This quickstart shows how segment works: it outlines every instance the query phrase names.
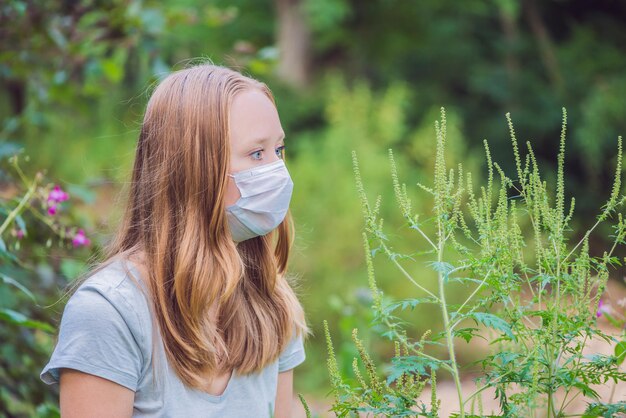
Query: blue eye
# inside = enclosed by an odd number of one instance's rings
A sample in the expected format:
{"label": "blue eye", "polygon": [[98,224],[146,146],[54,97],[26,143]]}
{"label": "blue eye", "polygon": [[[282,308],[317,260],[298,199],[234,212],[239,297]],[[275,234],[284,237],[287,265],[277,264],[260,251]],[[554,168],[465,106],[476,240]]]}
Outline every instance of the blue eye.
{"label": "blue eye", "polygon": [[277,147],[276,152],[277,156],[282,159],[284,158],[284,154],[285,146],[282,146],[278,148]]}
{"label": "blue eye", "polygon": [[249,155],[251,155],[253,159],[258,160],[262,159],[261,152],[262,154],[262,150],[258,150]]}

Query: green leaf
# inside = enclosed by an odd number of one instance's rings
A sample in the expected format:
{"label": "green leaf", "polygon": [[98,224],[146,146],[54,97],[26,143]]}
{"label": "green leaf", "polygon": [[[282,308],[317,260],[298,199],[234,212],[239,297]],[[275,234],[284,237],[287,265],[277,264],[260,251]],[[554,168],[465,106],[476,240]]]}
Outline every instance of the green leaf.
{"label": "green leaf", "polygon": [[114,59],[102,59],[101,64],[102,70],[104,74],[111,82],[116,83],[122,79],[123,75],[123,68],[121,64]]}
{"label": "green leaf", "polygon": [[0,320],[13,324],[30,328],[35,329],[39,329],[47,332],[54,333],[56,329],[50,325],[46,323],[28,318],[27,316],[19,312],[9,309],[4,308],[0,310]]}
{"label": "green leaf", "polygon": [[10,252],[6,250],[6,245],[4,241],[0,237],[0,258],[3,258],[11,260],[15,262],[19,261],[17,257],[13,254]]}
{"label": "green leaf", "polygon": [[618,328],[621,328],[622,325],[619,319],[615,318],[614,316],[607,312],[606,311],[603,315],[612,325]]}
{"label": "green leaf", "polygon": [[[501,418],[507,416],[505,415],[479,415],[469,414],[465,414],[464,417],[467,418]],[[449,418],[459,418],[461,414],[457,413],[452,413]]]}
{"label": "green leaf", "polygon": [[575,382],[574,381],[573,386],[580,390],[583,395],[587,397],[590,397],[596,399],[596,400],[600,398],[599,394],[589,386],[586,384],[582,382]]}
{"label": "green leaf", "polygon": [[0,158],[2,158],[16,154],[20,151],[23,147],[18,144],[14,142],[10,142],[6,141],[8,142],[0,142]]}
{"label": "green leaf", "polygon": [[24,286],[16,280],[4,274],[0,273],[0,277],[5,284],[8,284],[13,286],[17,288],[27,295],[30,298],[34,301],[36,301],[35,297],[32,292],[31,292]]}
{"label": "green leaf", "polygon": [[468,343],[470,342],[472,338],[476,336],[479,330],[480,329],[476,328],[468,327],[469,328],[464,328],[456,330],[453,331],[453,336],[462,338]]}
{"label": "green leaf", "polygon": [[493,361],[499,361],[503,366],[507,365],[511,363],[515,363],[515,361],[519,359],[522,355],[518,353],[515,353],[503,351],[503,352],[496,353],[496,354],[492,356]]}
{"label": "green leaf", "polygon": [[455,268],[452,264],[445,262],[434,261],[434,262],[427,263],[433,270],[444,275],[448,275]]}
{"label": "green leaf", "polygon": [[94,204],[97,196],[97,195],[93,188],[93,187],[86,186],[80,185],[71,184],[66,186],[70,197],[76,197],[88,204]]}
{"label": "green leaf", "polygon": [[536,277],[536,280],[541,280],[540,283],[540,290],[543,290],[548,284],[552,282],[553,276],[545,274],[541,274]]}
{"label": "green leaf", "polygon": [[626,413],[626,402],[621,401],[616,403],[611,404],[599,403],[593,403],[589,404],[582,418],[595,418],[600,416],[610,418],[615,416],[619,413]]}
{"label": "green leaf", "polygon": [[386,380],[388,385],[395,381],[405,373],[416,373],[422,376],[430,376],[432,370],[437,370],[443,361],[436,361],[425,357],[417,356],[401,356],[392,358],[392,365],[390,369],[390,373]]}
{"label": "green leaf", "polygon": [[480,285],[483,281],[482,280],[469,277],[456,277],[450,278],[446,275],[446,283],[458,282],[461,283],[469,283],[467,282],[478,284]]}
{"label": "green leaf", "polygon": [[584,414],[581,418],[596,418],[602,416],[603,411],[604,411],[601,407],[597,405],[591,404],[587,409]]}
{"label": "green leaf", "polygon": [[624,361],[626,358],[626,340],[621,340],[615,347],[615,355],[617,358],[617,363],[621,365]]}
{"label": "green leaf", "polygon": [[428,297],[426,298],[419,298],[399,300],[399,301],[387,304],[384,309],[386,313],[390,313],[394,311],[399,308],[402,310],[406,310],[410,308],[412,310],[417,306],[421,304],[425,304],[429,303],[432,304],[438,302],[432,298]]}
{"label": "green leaf", "polygon": [[499,317],[493,314],[477,312],[467,316],[473,319],[478,323],[480,323],[487,327],[489,327],[502,332],[503,333],[512,340],[514,341],[516,340],[515,336],[512,331],[511,327],[506,321]]}

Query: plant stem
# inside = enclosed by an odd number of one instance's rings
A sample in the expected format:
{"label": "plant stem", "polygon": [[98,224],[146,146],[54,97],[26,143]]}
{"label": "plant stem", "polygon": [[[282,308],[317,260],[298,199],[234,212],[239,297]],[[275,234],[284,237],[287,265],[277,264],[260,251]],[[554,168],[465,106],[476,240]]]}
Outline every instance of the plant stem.
{"label": "plant stem", "polygon": [[3,223],[0,227],[0,237],[5,231],[11,224],[19,214],[23,208],[30,199],[34,193],[37,185],[37,180],[33,181],[26,194],[22,198],[19,203],[9,214]]}
{"label": "plant stem", "polygon": [[[416,349],[412,344],[407,344],[410,348],[416,355],[421,356],[434,362],[439,363],[441,367],[452,374],[453,372],[452,368],[447,364],[436,358],[425,353],[421,350]],[[384,319],[385,324],[394,334],[397,339],[404,342],[407,340],[404,335],[399,333],[395,330],[395,326],[388,319]]]}
{"label": "plant stem", "polygon": [[418,226],[417,222],[415,222],[409,218],[409,222],[412,228],[418,231],[429,244],[431,245],[434,250],[437,250],[437,247],[428,236],[428,235],[424,233],[422,229]]}
{"label": "plant stem", "polygon": [[[565,260],[561,260],[561,243],[553,239],[553,243],[557,265],[556,270],[556,277],[557,281],[556,286],[556,291],[554,303],[554,313],[552,325],[552,342],[557,342],[557,329],[559,326],[558,320],[561,306],[560,302],[561,294],[560,292],[561,288],[561,275],[562,267],[565,272],[567,272],[567,265],[565,264]],[[555,374],[559,368],[559,365],[563,348],[559,346],[558,353],[552,353],[552,346],[550,352],[554,359],[552,369],[550,372],[549,397],[549,404],[551,404],[553,409],[552,412],[555,418],[558,416],[556,409],[556,403],[554,399],[554,380]],[[563,225],[559,219],[558,232],[557,237],[563,237]]]}
{"label": "plant stem", "polygon": [[392,253],[382,240],[380,240],[381,245],[383,249],[387,255],[396,266],[410,282],[411,282],[418,288],[439,302],[440,302],[440,298],[439,298],[433,293],[418,283],[398,262],[392,254]]}
{"label": "plant stem", "polygon": [[[486,274],[484,278],[478,286],[473,292],[455,312],[460,313],[465,306],[466,306],[482,287],[488,278],[490,273],[492,269],[490,268],[488,272]],[[452,329],[456,327],[462,320],[464,318],[462,318],[458,320],[451,326]],[[469,311],[472,313],[473,309]]]}
{"label": "plant stem", "polygon": [[[474,398],[474,397],[490,387],[495,383],[501,380],[505,377],[512,373],[515,370],[510,370],[503,374],[502,374],[488,383],[475,390],[474,392],[469,395],[465,401],[465,403]],[[528,360],[529,356],[527,356],[524,360],[525,363]]]}
{"label": "plant stem", "polygon": [[[438,274],[439,294],[439,302],[442,312],[449,355],[451,363],[450,368],[451,373],[454,379],[457,391],[460,409],[460,413],[459,418],[464,418],[464,406],[462,390],[457,363],[456,361],[452,331],[450,324],[448,311],[445,298],[444,279],[443,275],[440,271]],[[443,247],[443,242],[440,242],[438,252],[438,262],[442,263]]]}
{"label": "plant stem", "polygon": [[550,413],[554,418],[558,417],[555,410],[554,393],[553,387],[554,371],[554,363],[550,360],[554,357],[553,352],[553,347],[548,347],[550,348],[545,351],[549,353],[548,356],[549,369],[548,372],[549,373],[548,378],[549,385],[548,394],[547,417],[550,418]]}
{"label": "plant stem", "polygon": [[[576,363],[574,367],[571,369],[575,370],[578,370],[582,357],[582,350],[585,346],[589,335],[590,334],[586,333],[581,346],[581,350],[577,353]],[[568,397],[570,392],[571,392],[572,387],[571,386],[567,388],[563,397],[563,400],[559,409],[562,413],[571,400],[570,401],[566,403],[567,397]],[[577,394],[579,393],[581,392],[577,392]],[[572,399],[574,399],[575,395]]]}

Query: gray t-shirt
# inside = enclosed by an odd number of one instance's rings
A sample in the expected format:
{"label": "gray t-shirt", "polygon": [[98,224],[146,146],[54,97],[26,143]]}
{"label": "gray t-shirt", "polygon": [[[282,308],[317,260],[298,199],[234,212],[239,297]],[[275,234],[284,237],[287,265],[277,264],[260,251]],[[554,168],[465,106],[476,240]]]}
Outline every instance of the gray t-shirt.
{"label": "gray t-shirt", "polygon": [[161,338],[155,338],[155,355],[152,359],[153,344],[152,333],[159,328],[153,325],[148,300],[140,289],[146,288],[143,282],[138,282],[140,287],[129,276],[125,268],[129,268],[133,277],[139,278],[139,274],[131,263],[115,261],[86,280],[70,298],[63,312],[57,344],[47,365],[43,369],[40,376],[46,384],[59,384],[59,368],[71,368],[113,381],[135,391],[133,417],[218,417],[223,418],[270,417],[273,413],[276,394],[278,373],[294,368],[305,360],[305,354],[302,337],[294,335],[277,360],[256,374],[240,375],[234,371],[223,393],[217,396],[185,386],[168,364]]}

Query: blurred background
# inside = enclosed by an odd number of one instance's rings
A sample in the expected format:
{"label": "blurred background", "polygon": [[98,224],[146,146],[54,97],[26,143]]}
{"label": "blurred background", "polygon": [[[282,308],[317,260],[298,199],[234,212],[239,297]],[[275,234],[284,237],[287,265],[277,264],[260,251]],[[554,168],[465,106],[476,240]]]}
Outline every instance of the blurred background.
{"label": "blurred background", "polygon": [[[356,326],[378,362],[388,362],[394,347],[381,340],[370,326],[370,301],[361,236],[363,222],[353,178],[351,152],[356,150],[369,197],[382,194],[382,213],[395,246],[411,253],[426,249],[422,240],[405,229],[393,197],[387,150],[394,149],[401,180],[407,183],[417,212],[429,216],[430,201],[414,184],[431,184],[435,144],[434,123],[444,105],[448,119],[448,162],[453,166],[462,161],[479,182],[484,168],[483,138],[489,141],[493,158],[512,176],[513,156],[505,115],[510,111],[520,143],[531,141],[549,182],[554,173],[563,107],[567,108],[569,124],[566,160],[568,196],[576,196],[575,232],[591,225],[609,191],[617,155],[617,136],[626,134],[626,2],[615,0],[467,0],[463,1],[333,0],[205,0],[119,1],[4,0],[0,2],[0,198],[3,223],[28,190],[29,181],[42,171],[46,179],[36,193],[46,193],[54,183],[70,194],[57,213],[26,212],[0,233],[0,414],[4,416],[57,416],[57,394],[38,379],[52,349],[64,301],[60,299],[65,286],[81,273],[89,257],[96,257],[121,216],[124,183],[128,181],[141,119],[151,86],[164,76],[198,58],[234,68],[267,83],[275,95],[286,138],[287,163],[295,185],[292,207],[298,236],[290,265],[314,335],[306,342],[307,361],[296,370],[295,386],[322,415],[330,401],[322,320],[328,319],[341,365],[348,374],[356,351],[349,336]],[[391,297],[407,297],[413,290],[388,262],[378,257],[375,264],[379,286]],[[419,308],[407,316],[411,336],[439,327],[439,315]],[[420,262],[406,267],[427,285],[436,279]],[[70,243],[79,226],[90,243]],[[7,159],[21,148],[19,169]],[[461,362],[472,361],[472,352],[460,352]],[[606,243],[592,240],[592,251]],[[465,292],[451,295],[452,304]]]}

